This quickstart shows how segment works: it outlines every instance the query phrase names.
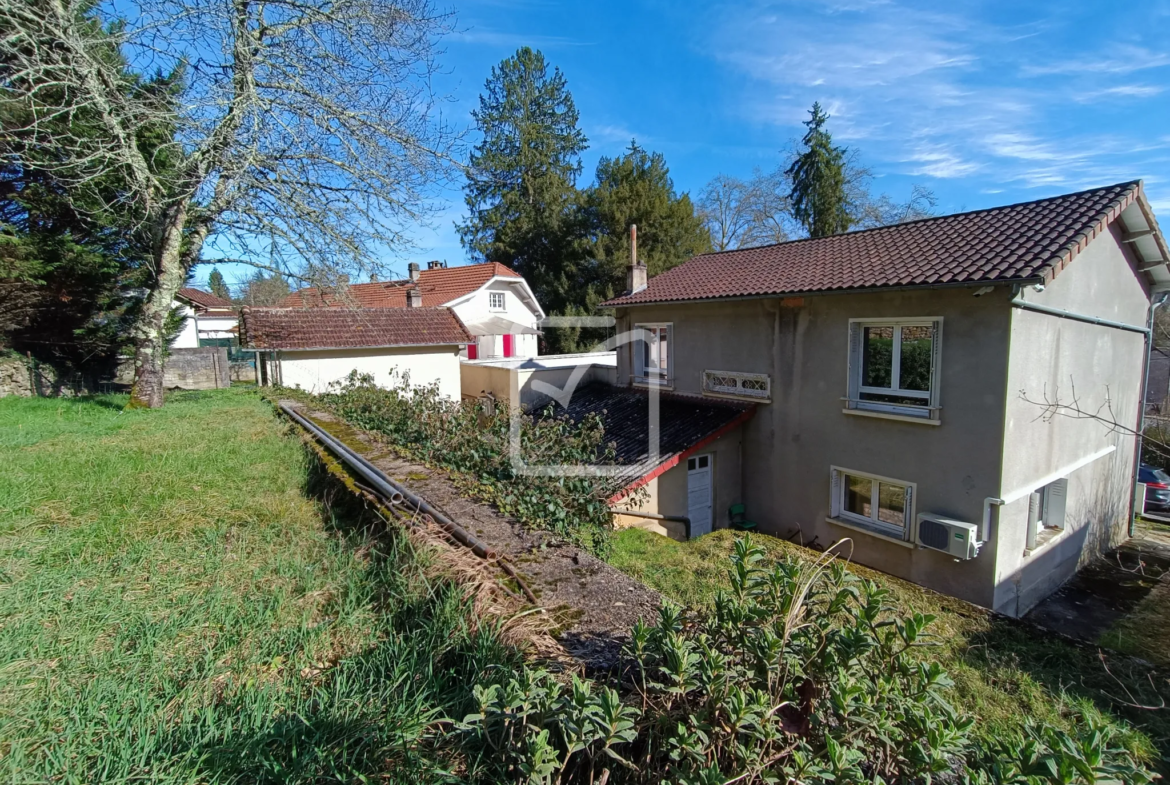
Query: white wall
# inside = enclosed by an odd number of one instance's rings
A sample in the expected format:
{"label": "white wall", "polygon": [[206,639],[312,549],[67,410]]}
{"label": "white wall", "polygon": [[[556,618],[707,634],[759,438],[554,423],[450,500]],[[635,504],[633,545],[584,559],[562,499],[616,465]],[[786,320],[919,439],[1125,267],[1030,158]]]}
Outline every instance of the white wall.
{"label": "white wall", "polygon": [[175,300],[174,305],[184,317],[182,328],[175,340],[171,343],[172,348],[199,348],[199,338],[234,338],[237,334],[230,331],[238,325],[238,319],[234,317],[196,317],[194,310],[188,304]]}
{"label": "white wall", "polygon": [[[421,386],[438,382],[440,395],[456,400],[460,398],[460,366],[457,346],[436,346],[365,349],[303,350],[285,350],[278,353],[278,374],[274,379],[271,364],[269,374],[270,383],[278,381],[286,387],[297,387],[313,393],[325,392],[330,384],[341,381],[355,370],[360,374],[370,374],[378,386],[389,388],[401,383],[401,373],[408,373],[411,386]],[[399,374],[392,376],[394,370]]]}
{"label": "white wall", "polygon": [[[465,297],[453,301],[449,306],[464,322],[469,324],[489,316],[497,316],[535,329],[542,315],[531,308],[525,298],[526,293],[521,279],[504,277],[491,280],[477,291]],[[478,360],[503,356],[503,346],[502,335],[488,335],[477,338]],[[537,335],[515,335],[514,340],[514,357],[534,357],[538,355]],[[490,305],[490,292],[501,292],[505,294],[505,310],[491,310]]]}
{"label": "white wall", "polygon": [[238,334],[231,332],[238,324],[238,319],[233,317],[211,317],[203,316],[198,318],[198,329],[199,337],[206,339],[233,338]]}
{"label": "white wall", "polygon": [[182,328],[179,334],[172,343],[172,348],[198,348],[199,344],[198,342],[197,323],[195,318],[193,309],[189,306],[181,303],[175,303],[181,313],[184,317]]}
{"label": "white wall", "polygon": [[[1127,536],[1129,503],[1133,493],[1134,436],[1091,418],[1045,415],[1044,401],[1072,404],[1075,396],[1083,410],[1116,420],[1124,430],[1137,426],[1145,342],[1141,334],[1013,308],[1010,337],[1011,349],[1006,402],[1001,499],[1033,490],[1057,473],[1069,477],[1064,533],[1026,554],[1028,495],[1000,508],[995,539],[995,609],[1012,614],[1024,613],[1071,576],[1080,565]],[[1021,298],[1041,305],[1145,327],[1149,296],[1114,228],[1093,240],[1042,293],[1026,287]],[[1114,450],[1075,470],[1065,471],[1083,460],[1110,448]]]}

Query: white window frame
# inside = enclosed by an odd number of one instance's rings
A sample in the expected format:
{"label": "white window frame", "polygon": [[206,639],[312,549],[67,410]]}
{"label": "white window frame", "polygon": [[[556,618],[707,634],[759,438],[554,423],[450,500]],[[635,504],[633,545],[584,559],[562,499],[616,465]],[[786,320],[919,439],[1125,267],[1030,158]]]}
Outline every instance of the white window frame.
{"label": "white window frame", "polygon": [[[848,366],[848,394],[846,400],[846,409],[913,417],[938,421],[941,412],[940,397],[941,364],[943,329],[943,316],[933,317],[859,318],[849,319]],[[886,388],[866,387],[861,384],[864,364],[863,347],[864,328],[871,327],[918,327],[929,326],[933,328],[930,392],[904,390],[897,387]],[[923,404],[904,404],[862,399],[862,393],[898,396],[921,399]],[[901,336],[893,346],[891,362],[891,383],[897,385],[900,379]]]}
{"label": "white window frame", "polygon": [[[491,291],[489,293],[489,310],[494,312],[505,311],[506,309],[506,292]],[[496,304],[498,297],[498,305]]]}
{"label": "white window frame", "polygon": [[[759,401],[770,401],[770,376],[766,374],[712,370],[704,370],[703,375],[703,394],[713,396],[743,398]],[[764,384],[761,390],[757,387],[760,383]],[[745,386],[746,382],[751,386]]]}
{"label": "white window frame", "polygon": [[[672,323],[642,323],[633,325],[637,339],[633,344],[634,360],[634,380],[636,384],[670,387],[673,382],[673,370],[675,349]],[[660,345],[662,333],[666,335],[667,353],[667,360],[665,369],[660,367],[649,372],[645,365],[646,352],[656,350]],[[648,340],[639,333],[649,336]]]}
{"label": "white window frame", "polygon": [[[916,519],[915,508],[917,493],[917,483],[836,466],[832,466],[830,472],[831,514],[832,519],[880,536],[905,542],[913,541],[913,523]],[[879,508],[878,487],[879,483],[904,487],[906,494],[903,525],[899,527],[876,519]],[[845,510],[846,475],[871,481],[871,507],[875,517],[867,518]]]}

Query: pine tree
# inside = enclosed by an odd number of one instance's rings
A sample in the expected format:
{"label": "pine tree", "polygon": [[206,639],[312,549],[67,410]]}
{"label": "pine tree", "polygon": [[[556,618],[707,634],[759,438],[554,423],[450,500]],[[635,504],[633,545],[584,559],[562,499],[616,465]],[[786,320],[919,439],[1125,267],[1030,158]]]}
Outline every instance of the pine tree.
{"label": "pine tree", "polygon": [[810,112],[811,118],[804,123],[808,129],[802,141],[803,149],[786,173],[793,181],[790,196],[794,216],[814,239],[847,231],[852,223],[846,187],[845,168],[845,150],[832,144],[831,134],[824,127],[829,116],[823,112],[818,102],[814,104]]}
{"label": "pine tree", "polygon": [[484,139],[473,149],[464,190],[468,217],[458,228],[462,244],[475,258],[505,263],[526,277],[542,305],[550,312],[562,312],[571,299],[579,273],[583,233],[577,202],[576,180],[581,170],[581,154],[587,147],[587,139],[578,127],[578,114],[560,69],[550,70],[541,52],[524,47],[492,69],[478,108],[471,113]]}
{"label": "pine tree", "polygon": [[225,300],[231,301],[231,294],[223,276],[217,268],[213,267],[208,279],[208,283],[211,293]]}
{"label": "pine tree", "polygon": [[657,275],[688,260],[693,256],[711,250],[711,236],[687,194],[676,194],[663,154],[645,151],[633,140],[623,156],[612,158],[602,157],[598,165],[595,184],[588,189],[584,198],[591,232],[591,257],[596,266],[599,301],[624,290],[626,268],[630,259],[629,226],[636,223],[638,229],[638,257],[647,264],[649,276]]}

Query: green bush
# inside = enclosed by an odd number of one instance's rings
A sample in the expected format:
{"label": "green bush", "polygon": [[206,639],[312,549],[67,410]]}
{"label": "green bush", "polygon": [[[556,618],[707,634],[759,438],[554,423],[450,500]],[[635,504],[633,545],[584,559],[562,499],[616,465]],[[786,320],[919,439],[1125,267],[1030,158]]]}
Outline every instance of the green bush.
{"label": "green bush", "polygon": [[609,782],[702,785],[721,783],[920,783],[941,782],[1042,784],[1091,782],[1148,783],[1153,777],[1113,743],[1104,727],[1087,718],[1074,735],[1043,726],[989,745],[975,739],[973,718],[957,713],[942,696],[951,682],[941,665],[910,655],[911,650],[931,644],[929,615],[893,618],[887,590],[852,575],[829,555],[813,565],[790,560],[763,567],[764,551],[744,539],[737,542],[731,564],[729,588],[710,610],[692,613],[665,606],[655,626],[634,627],[620,679],[597,681],[576,677],[566,686],[546,670],[525,668],[519,675],[476,686],[479,709],[460,723],[470,753],[469,774],[483,782],[594,783],[609,769]]}
{"label": "green bush", "polygon": [[[531,527],[554,532],[596,554],[604,556],[612,523],[608,500],[617,489],[610,478],[599,476],[541,476],[522,473],[509,452],[511,419],[502,406],[492,413],[482,402],[466,403],[452,401],[440,396],[436,385],[411,387],[408,376],[403,376],[399,385],[389,389],[374,386],[371,377],[352,374],[338,390],[317,399],[354,427],[380,434],[405,455],[460,474],[470,492]],[[601,418],[591,415],[578,425],[566,418],[524,416],[518,418],[521,453],[528,464],[590,466],[599,462],[616,463],[613,445],[607,444]]]}

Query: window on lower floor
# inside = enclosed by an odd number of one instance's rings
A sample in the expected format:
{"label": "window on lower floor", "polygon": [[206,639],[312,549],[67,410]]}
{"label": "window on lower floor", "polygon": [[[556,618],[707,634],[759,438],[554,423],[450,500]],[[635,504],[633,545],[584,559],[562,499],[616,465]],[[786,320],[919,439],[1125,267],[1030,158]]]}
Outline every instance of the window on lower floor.
{"label": "window on lower floor", "polygon": [[849,404],[852,408],[929,418],[937,417],[942,319],[918,320],[851,320],[849,352]]}
{"label": "window on lower floor", "polygon": [[671,377],[671,369],[670,360],[671,328],[669,324],[635,324],[635,331],[640,334],[634,344],[635,364],[635,380],[644,383],[669,384]]}
{"label": "window on lower floor", "polygon": [[1030,494],[1029,502],[1027,540],[1026,548],[1030,550],[1036,547],[1038,543],[1064,529],[1065,525],[1067,490],[1068,482],[1067,478],[1061,478],[1039,488]]}
{"label": "window on lower floor", "polygon": [[914,484],[846,469],[832,467],[831,498],[832,517],[869,528],[880,534],[904,540],[909,540],[913,509]]}

